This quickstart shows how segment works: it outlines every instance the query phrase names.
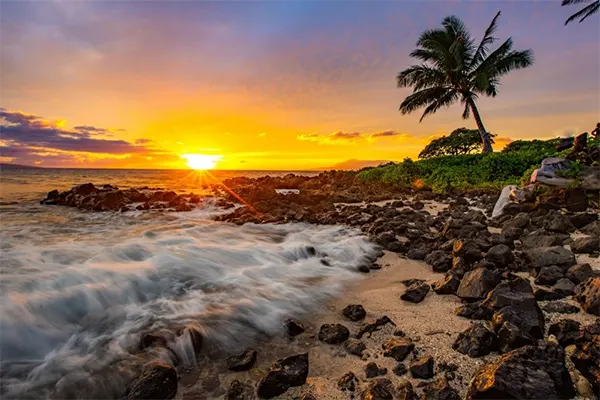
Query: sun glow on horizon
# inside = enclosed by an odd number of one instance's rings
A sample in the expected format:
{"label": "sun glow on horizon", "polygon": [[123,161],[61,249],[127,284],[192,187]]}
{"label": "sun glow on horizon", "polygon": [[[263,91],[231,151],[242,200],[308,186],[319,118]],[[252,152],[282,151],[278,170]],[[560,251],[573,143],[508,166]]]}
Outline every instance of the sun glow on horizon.
{"label": "sun glow on horizon", "polygon": [[216,155],[194,154],[185,154],[180,156],[188,161],[186,161],[187,166],[194,170],[209,170],[214,169],[219,160],[220,160],[224,157],[221,155]]}

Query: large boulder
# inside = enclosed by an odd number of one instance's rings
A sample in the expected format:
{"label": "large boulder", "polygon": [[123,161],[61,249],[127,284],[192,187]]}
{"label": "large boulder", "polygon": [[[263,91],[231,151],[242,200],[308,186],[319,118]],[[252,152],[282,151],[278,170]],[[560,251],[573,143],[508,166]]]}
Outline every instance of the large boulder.
{"label": "large boulder", "polygon": [[479,323],[475,323],[466,330],[460,333],[452,347],[456,351],[474,358],[484,356],[497,348],[497,343],[498,339],[495,333],[483,324]]}
{"label": "large boulder", "polygon": [[485,268],[477,268],[477,269],[467,272],[462,279],[456,294],[460,298],[469,301],[479,300],[484,298],[501,280],[501,276],[495,272]]}
{"label": "large boulder", "polygon": [[561,246],[555,246],[553,247],[545,247],[529,249],[524,252],[525,257],[533,268],[539,269],[546,266],[558,265],[559,266],[570,266],[575,264],[575,256],[571,251]]}
{"label": "large boulder", "polygon": [[127,400],[138,400],[155,399],[159,400],[166,399],[173,399],[177,392],[177,372],[172,366],[158,362],[152,362],[144,367],[142,373],[132,384],[127,395]]}
{"label": "large boulder", "polygon": [[510,352],[486,364],[477,371],[470,382],[466,399],[568,399],[572,398],[575,394],[570,376],[564,362],[564,352],[558,344],[543,343],[538,346],[527,346]]}
{"label": "large boulder", "polygon": [[597,316],[600,316],[600,277],[591,277],[579,284],[576,290],[575,298],[580,304],[584,311]]}
{"label": "large boulder", "polygon": [[257,395],[261,398],[269,399],[282,394],[287,391],[290,387],[303,385],[306,381],[308,375],[309,365],[308,354],[304,353],[281,359],[274,363],[266,374],[257,385]]}

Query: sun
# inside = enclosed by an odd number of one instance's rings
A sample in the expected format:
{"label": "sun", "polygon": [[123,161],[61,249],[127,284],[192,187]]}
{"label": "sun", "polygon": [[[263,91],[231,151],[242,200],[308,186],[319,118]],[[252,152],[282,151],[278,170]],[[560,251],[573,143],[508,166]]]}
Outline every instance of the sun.
{"label": "sun", "polygon": [[214,169],[218,161],[224,157],[221,155],[216,155],[194,154],[185,154],[181,156],[181,157],[187,160],[186,164],[192,169],[197,170],[209,170]]}

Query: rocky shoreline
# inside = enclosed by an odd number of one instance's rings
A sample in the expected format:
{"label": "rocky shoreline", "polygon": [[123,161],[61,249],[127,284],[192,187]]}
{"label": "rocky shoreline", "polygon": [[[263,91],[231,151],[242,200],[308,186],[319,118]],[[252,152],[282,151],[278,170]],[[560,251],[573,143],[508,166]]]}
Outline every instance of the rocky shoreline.
{"label": "rocky shoreline", "polygon": [[[474,398],[597,398],[600,391],[600,227],[597,210],[588,209],[590,193],[566,190],[529,196],[525,201],[509,203],[500,217],[489,219],[499,194],[474,191],[446,196],[423,190],[410,192],[378,183],[364,184],[351,173],[329,172],[312,178],[290,175],[278,178],[236,178],[222,182],[224,187],[207,187],[207,194],[220,197],[219,207],[234,209],[216,219],[237,224],[301,222],[348,225],[359,229],[382,248],[381,257],[362,264],[357,272],[370,273],[355,291],[331,302],[330,309],[317,316],[294,316],[302,319],[282,322],[282,337],[270,338],[250,349],[204,361],[211,349],[203,348],[201,328],[182,328],[173,333],[149,332],[141,338],[140,350],[168,348],[178,335],[189,337],[200,358],[200,371],[185,372],[172,365],[150,361],[123,394],[130,399],[155,398],[224,398],[228,399],[281,398],[443,399]],[[67,205],[94,211],[170,210],[190,211],[203,201],[201,196],[148,188],[121,190],[109,185],[98,188],[88,183],[66,192],[51,191],[42,204]],[[300,193],[278,194],[276,189],[298,189]]]}

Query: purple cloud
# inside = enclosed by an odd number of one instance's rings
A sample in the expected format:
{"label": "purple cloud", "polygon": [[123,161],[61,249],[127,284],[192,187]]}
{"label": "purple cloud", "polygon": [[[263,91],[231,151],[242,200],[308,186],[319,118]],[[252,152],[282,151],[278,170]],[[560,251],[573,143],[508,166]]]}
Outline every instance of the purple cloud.
{"label": "purple cloud", "polygon": [[123,140],[114,140],[93,137],[109,133],[106,129],[89,126],[77,126],[70,130],[37,116],[15,111],[9,111],[0,107],[0,129],[2,140],[13,146],[43,148],[61,151],[121,154],[144,151],[145,147],[135,145]]}

